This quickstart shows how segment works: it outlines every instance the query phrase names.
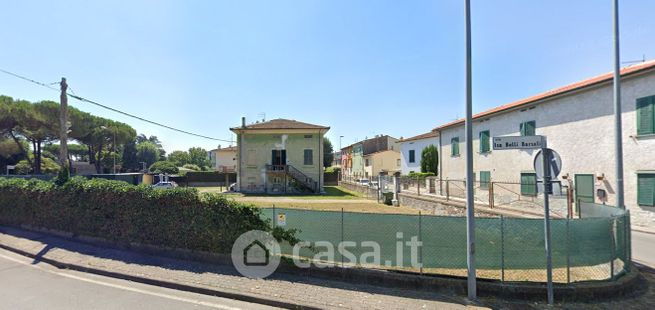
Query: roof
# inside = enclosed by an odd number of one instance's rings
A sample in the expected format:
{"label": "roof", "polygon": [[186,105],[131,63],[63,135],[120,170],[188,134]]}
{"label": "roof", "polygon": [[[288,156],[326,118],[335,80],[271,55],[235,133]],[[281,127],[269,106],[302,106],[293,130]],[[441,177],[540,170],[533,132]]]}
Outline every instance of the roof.
{"label": "roof", "polygon": [[238,130],[242,129],[255,130],[286,129],[329,129],[329,127],[301,122],[295,120],[283,119],[274,119],[269,121],[258,123],[251,124],[244,127],[235,127],[230,130]]}
{"label": "roof", "polygon": [[212,152],[225,151],[237,151],[237,147],[235,146],[231,146],[227,147],[221,148],[211,150]]}
{"label": "roof", "polygon": [[[472,119],[476,119],[486,117],[496,113],[502,112],[550,98],[556,96],[583,89],[594,85],[613,80],[613,72],[610,72],[587,79],[545,92],[491,109],[474,115]],[[655,60],[651,60],[646,62],[622,68],[620,74],[624,76],[655,68]],[[438,130],[453,126],[464,122],[464,118],[439,126],[433,130]]]}
{"label": "roof", "polygon": [[395,152],[399,154],[400,152],[396,150],[392,150],[388,149],[389,150],[382,150],[371,153],[364,155],[362,156],[365,157],[370,156],[377,155],[381,153],[388,152]]}
{"label": "roof", "polygon": [[399,142],[403,142],[419,140],[424,139],[437,137],[439,136],[439,132],[437,131],[432,131],[425,133],[412,137],[399,140]]}
{"label": "roof", "polygon": [[387,134],[383,134],[385,135],[379,135],[371,138],[367,138],[363,140],[355,142],[347,146],[342,148],[343,149],[345,149],[349,147],[352,147],[358,144],[362,144],[367,141],[384,138],[386,138],[397,139]]}

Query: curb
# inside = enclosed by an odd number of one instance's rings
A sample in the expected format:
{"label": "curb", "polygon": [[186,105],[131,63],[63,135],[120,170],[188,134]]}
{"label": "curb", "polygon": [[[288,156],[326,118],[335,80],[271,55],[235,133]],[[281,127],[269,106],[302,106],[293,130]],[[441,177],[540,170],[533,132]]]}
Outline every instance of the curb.
{"label": "curb", "polygon": [[258,304],[288,309],[302,309],[317,310],[322,309],[317,307],[294,303],[290,303],[243,294],[228,292],[173,282],[142,277],[115,272],[63,262],[56,260],[38,256],[20,249],[0,244],[0,248],[13,252],[17,254],[41,261],[54,266],[60,269],[67,269],[130,281],[150,285],[194,293],[231,299]]}
{"label": "curb", "polygon": [[650,234],[655,235],[655,230],[647,229],[646,229],[636,226],[631,227],[632,231],[636,231],[642,233]]}

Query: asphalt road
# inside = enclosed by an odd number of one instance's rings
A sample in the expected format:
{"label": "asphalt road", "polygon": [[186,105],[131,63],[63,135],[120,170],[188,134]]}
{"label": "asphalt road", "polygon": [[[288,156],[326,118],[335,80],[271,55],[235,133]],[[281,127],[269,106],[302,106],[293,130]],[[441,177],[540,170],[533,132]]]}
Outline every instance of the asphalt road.
{"label": "asphalt road", "polygon": [[633,260],[639,263],[646,265],[650,267],[655,268],[655,234],[644,233],[636,231],[632,231],[632,254]]}
{"label": "asphalt road", "polygon": [[30,259],[4,250],[0,250],[0,309],[158,309],[222,309],[226,310],[243,309],[275,309],[270,307],[223,298],[190,293],[132,282],[67,270],[58,269],[48,264],[36,262]]}

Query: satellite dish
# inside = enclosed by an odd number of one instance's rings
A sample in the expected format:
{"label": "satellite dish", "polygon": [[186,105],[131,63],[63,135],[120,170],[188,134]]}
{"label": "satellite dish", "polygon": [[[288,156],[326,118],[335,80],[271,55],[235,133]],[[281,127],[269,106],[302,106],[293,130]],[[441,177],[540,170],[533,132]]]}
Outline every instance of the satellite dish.
{"label": "satellite dish", "polygon": [[[550,168],[550,175],[551,179],[556,179],[560,173],[562,169],[562,163],[561,158],[558,153],[553,150],[548,148],[548,161]],[[534,159],[534,167],[536,174],[539,179],[543,179],[544,172],[543,163],[543,152],[540,150],[536,155]]]}

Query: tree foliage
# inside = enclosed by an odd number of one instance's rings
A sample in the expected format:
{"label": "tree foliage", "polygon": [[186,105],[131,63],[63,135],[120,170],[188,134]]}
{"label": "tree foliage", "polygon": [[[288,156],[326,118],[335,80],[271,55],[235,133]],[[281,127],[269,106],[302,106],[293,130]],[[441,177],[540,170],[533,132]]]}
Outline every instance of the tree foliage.
{"label": "tree foliage", "polygon": [[334,153],[333,146],[330,140],[326,137],[324,137],[323,142],[324,155],[323,162],[323,166],[327,168],[328,167],[332,166],[332,163],[334,159]]}
{"label": "tree foliage", "polygon": [[151,173],[160,174],[158,173],[169,174],[177,174],[179,171],[178,167],[173,163],[169,161],[157,161],[150,166],[149,170]]}
{"label": "tree foliage", "polygon": [[437,148],[433,145],[429,145],[429,146],[423,149],[421,156],[421,173],[434,173],[434,175],[438,175],[438,165],[439,161]]}
{"label": "tree foliage", "polygon": [[203,170],[206,170],[211,164],[208,156],[208,152],[204,149],[200,147],[193,147],[188,150],[189,158],[190,158],[189,163],[195,165],[199,167]]}
{"label": "tree foliage", "polygon": [[173,162],[176,166],[180,167],[190,163],[191,159],[189,153],[185,151],[176,150],[176,151],[171,152],[168,156],[167,160]]}

